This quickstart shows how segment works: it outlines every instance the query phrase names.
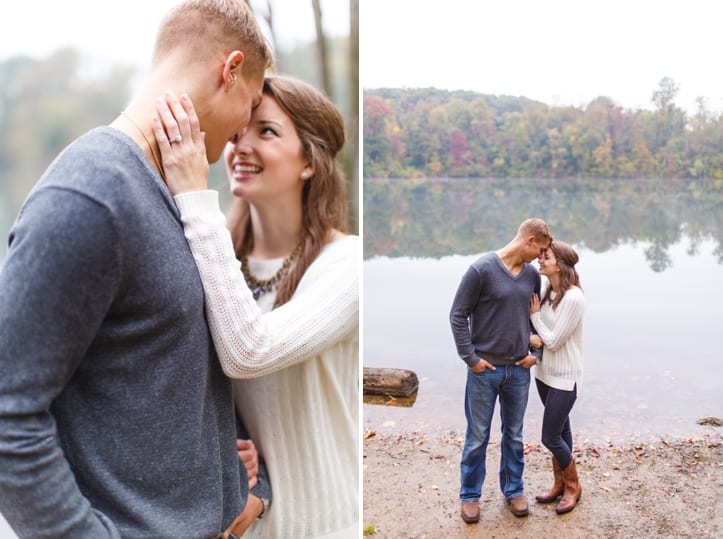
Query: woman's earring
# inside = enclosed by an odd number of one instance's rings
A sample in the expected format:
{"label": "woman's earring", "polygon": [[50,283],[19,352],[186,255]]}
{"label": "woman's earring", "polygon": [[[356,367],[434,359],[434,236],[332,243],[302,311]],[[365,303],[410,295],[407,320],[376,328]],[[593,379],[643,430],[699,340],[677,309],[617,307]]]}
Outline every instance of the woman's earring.
{"label": "woman's earring", "polygon": [[301,178],[303,179],[307,179],[309,175],[307,171],[303,171],[301,174]]}

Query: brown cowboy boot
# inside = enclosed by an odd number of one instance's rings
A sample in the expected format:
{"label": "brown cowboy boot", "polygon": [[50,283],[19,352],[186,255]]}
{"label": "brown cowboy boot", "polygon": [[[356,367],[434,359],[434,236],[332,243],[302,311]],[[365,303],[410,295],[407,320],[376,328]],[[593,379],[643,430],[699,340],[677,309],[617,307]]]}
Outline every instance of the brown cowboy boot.
{"label": "brown cowboy boot", "polygon": [[561,514],[566,513],[574,509],[581,496],[582,491],[576,469],[574,458],[573,458],[567,468],[561,471],[564,485],[564,492],[560,501],[556,509],[557,514]]}
{"label": "brown cowboy boot", "polygon": [[552,461],[554,477],[554,483],[551,489],[546,493],[535,497],[536,501],[540,503],[551,503],[556,501],[564,493],[564,487],[562,475],[562,470],[556,458],[552,456]]}

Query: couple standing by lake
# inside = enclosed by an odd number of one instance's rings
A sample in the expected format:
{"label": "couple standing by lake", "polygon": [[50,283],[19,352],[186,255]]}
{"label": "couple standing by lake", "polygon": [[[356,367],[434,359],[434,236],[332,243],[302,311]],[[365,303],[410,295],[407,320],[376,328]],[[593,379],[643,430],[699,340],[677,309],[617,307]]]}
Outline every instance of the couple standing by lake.
{"label": "couple standing by lake", "polygon": [[[273,67],[271,53],[247,4],[238,0],[188,0],[177,5],[160,24],[149,75],[124,112],[108,126],[96,128],[72,143],[53,163],[29,195],[11,231],[8,254],[0,278],[0,511],[19,537],[232,537],[358,537],[358,238],[347,233],[345,184],[334,160],[345,139],[342,117],[326,96],[301,80],[266,73]],[[223,158],[234,199],[228,219],[219,211],[218,192],[206,190],[209,163]]]}
{"label": "couple standing by lake", "polygon": [[[486,453],[495,405],[499,398],[502,435],[499,471],[500,488],[513,514],[521,518],[529,514],[529,505],[524,494],[523,472],[524,468],[523,422],[529,393],[530,369],[536,365],[536,385],[543,404],[542,441],[552,454],[553,485],[548,492],[535,496],[539,503],[552,503],[560,499],[556,509],[559,515],[571,511],[580,499],[581,489],[572,452],[573,440],[569,417],[582,377],[582,325],[584,299],[575,267],[579,257],[572,247],[554,239],[546,223],[537,217],[523,222],[510,242],[497,251],[485,253],[467,269],[456,292],[450,314],[450,321],[457,351],[468,367],[464,406],[467,426],[460,468],[461,517],[467,523],[479,522],[480,516],[479,502],[486,473]],[[539,273],[530,263],[539,259]],[[541,276],[547,277],[543,288]]]}

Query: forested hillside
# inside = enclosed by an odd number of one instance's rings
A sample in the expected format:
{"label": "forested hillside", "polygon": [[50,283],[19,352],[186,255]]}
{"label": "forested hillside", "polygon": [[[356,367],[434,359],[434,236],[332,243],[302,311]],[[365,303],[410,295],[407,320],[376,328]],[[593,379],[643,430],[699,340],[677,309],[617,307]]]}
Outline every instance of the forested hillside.
{"label": "forested hillside", "polygon": [[635,178],[646,177],[673,178],[723,178],[723,114],[709,112],[703,99],[698,99],[698,110],[690,116],[674,103],[679,88],[673,80],[665,77],[651,93],[652,108],[648,110],[630,110],[621,108],[609,97],[599,97],[583,108],[568,106],[551,106],[522,97],[486,95],[467,91],[447,91],[430,88],[416,89],[369,89],[364,92],[363,139],[364,177],[519,177]]}

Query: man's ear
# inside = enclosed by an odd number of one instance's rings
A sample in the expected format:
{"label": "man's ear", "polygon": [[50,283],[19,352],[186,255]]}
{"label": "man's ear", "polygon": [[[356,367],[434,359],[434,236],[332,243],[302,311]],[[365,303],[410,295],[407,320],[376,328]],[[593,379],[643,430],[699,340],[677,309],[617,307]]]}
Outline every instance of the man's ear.
{"label": "man's ear", "polygon": [[228,92],[241,74],[241,68],[245,58],[244,53],[238,50],[233,50],[227,57],[224,63],[222,76],[224,91]]}

